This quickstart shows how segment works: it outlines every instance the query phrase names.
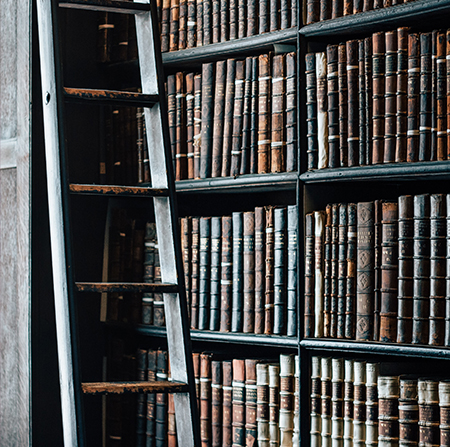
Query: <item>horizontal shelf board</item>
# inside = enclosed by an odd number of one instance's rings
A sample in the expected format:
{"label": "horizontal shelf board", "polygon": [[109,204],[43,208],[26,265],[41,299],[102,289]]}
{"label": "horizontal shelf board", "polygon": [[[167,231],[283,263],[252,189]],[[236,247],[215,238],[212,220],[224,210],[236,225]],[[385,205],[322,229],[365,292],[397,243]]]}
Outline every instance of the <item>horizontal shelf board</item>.
{"label": "horizontal shelf board", "polygon": [[369,33],[375,30],[378,31],[396,28],[403,25],[411,25],[411,21],[421,22],[432,19],[450,11],[450,0],[414,0],[410,2],[370,11],[350,15],[329,20],[322,21],[307,25],[300,29],[300,33],[306,37],[342,36],[346,36]]}
{"label": "horizontal shelf board", "polygon": [[319,183],[329,181],[361,181],[366,180],[379,181],[426,180],[430,179],[437,180],[443,180],[450,179],[450,161],[438,161],[434,162],[396,163],[365,166],[338,168],[331,168],[309,171],[300,175],[300,179],[306,183]]}
{"label": "horizontal shelf board", "polygon": [[143,3],[123,1],[113,0],[64,0],[59,2],[59,6],[63,8],[74,9],[79,9],[95,11],[101,11],[128,14],[137,14],[150,11],[150,3]]}
{"label": "horizontal shelf board", "polygon": [[160,189],[145,187],[118,186],[114,185],[109,186],[103,185],[79,184],[69,184],[70,193],[83,195],[118,196],[134,197],[147,196],[153,197],[158,196],[168,196],[168,189]]}
{"label": "horizontal shelf board", "polygon": [[296,45],[298,29],[297,26],[289,29],[271,32],[243,38],[187,49],[171,52],[162,53],[163,66],[168,67],[178,67],[184,64],[199,63],[217,60],[223,60],[233,56],[246,55],[252,51],[267,51],[272,50],[275,44],[289,44]]}
{"label": "horizontal shelf board", "polygon": [[290,173],[268,174],[258,174],[244,175],[236,177],[221,177],[193,180],[182,180],[176,182],[176,191],[180,193],[199,192],[209,193],[228,192],[232,191],[239,192],[269,191],[274,190],[295,190],[298,176],[297,172],[288,172]]}
{"label": "horizontal shelf board", "polygon": [[74,102],[94,102],[102,104],[111,104],[127,106],[146,107],[150,107],[160,100],[159,99],[158,95],[153,95],[131,92],[111,90],[83,89],[65,87],[64,90],[66,100]]}
{"label": "horizontal shelf board", "polygon": [[94,395],[103,394],[101,395],[110,394],[141,393],[164,392],[175,393],[188,391],[188,385],[180,382],[165,381],[149,382],[142,381],[140,382],[102,382],[82,383],[82,393]]}
{"label": "horizontal shelf board", "polygon": [[371,354],[400,356],[417,357],[440,359],[450,359],[450,348],[400,344],[390,344],[378,342],[362,342],[347,340],[345,341],[332,339],[305,339],[300,342],[301,347],[311,350],[320,350],[338,352],[350,352],[364,354]]}
{"label": "horizontal shelf board", "polygon": [[112,283],[76,282],[76,287],[79,292],[147,292],[176,293],[178,292],[178,287],[176,284],[144,283],[128,283],[124,282],[118,283]]}

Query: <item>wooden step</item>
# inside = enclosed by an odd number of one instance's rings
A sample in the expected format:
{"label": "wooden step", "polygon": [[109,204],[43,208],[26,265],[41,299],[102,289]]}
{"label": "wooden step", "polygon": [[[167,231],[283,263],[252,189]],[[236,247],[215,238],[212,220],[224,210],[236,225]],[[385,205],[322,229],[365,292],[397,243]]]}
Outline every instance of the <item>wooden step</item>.
{"label": "wooden step", "polygon": [[132,197],[149,196],[149,197],[166,196],[170,195],[168,189],[163,189],[144,187],[137,187],[113,185],[109,186],[103,185],[81,184],[70,184],[69,187],[71,193],[85,195],[100,195]]}
{"label": "wooden step", "polygon": [[75,282],[76,288],[79,292],[130,292],[167,293],[178,293],[178,284],[145,283],[135,283],[117,282],[113,283],[97,282]]}
{"label": "wooden step", "polygon": [[159,101],[159,96],[132,92],[109,90],[88,89],[84,89],[64,87],[65,99],[72,102],[94,102],[99,104],[144,107],[150,107]]}
{"label": "wooden step", "polygon": [[59,2],[59,6],[63,8],[74,9],[80,9],[96,11],[112,12],[126,14],[137,14],[150,11],[150,3],[143,3],[112,0],[64,0]]}
{"label": "wooden step", "polygon": [[133,382],[96,382],[82,383],[82,389],[83,393],[92,395],[99,394],[114,394],[137,393],[161,393],[165,392],[172,393],[188,392],[188,385],[184,383],[168,381],[138,382]]}

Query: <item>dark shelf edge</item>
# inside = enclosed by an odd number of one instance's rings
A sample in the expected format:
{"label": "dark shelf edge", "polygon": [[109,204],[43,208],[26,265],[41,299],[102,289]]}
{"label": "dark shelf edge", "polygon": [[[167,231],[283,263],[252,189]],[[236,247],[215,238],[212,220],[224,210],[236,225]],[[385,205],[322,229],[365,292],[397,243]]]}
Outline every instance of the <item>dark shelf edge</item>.
{"label": "dark shelf edge", "polygon": [[308,339],[300,341],[300,346],[308,350],[313,350],[339,352],[349,352],[362,354],[400,356],[450,360],[450,348],[440,347],[416,346],[400,344],[388,344],[376,342],[367,342],[347,341],[335,340],[313,339]]}
{"label": "dark shelf edge", "polygon": [[[256,174],[244,175],[236,177],[222,177],[194,180],[182,180],[176,182],[176,189],[177,193],[214,193],[235,191],[240,189],[242,190],[237,192],[252,192],[256,190],[260,191],[281,190],[295,190],[298,177],[297,172],[270,174]],[[245,191],[241,189],[245,186]]]}
{"label": "dark shelf edge", "polygon": [[373,31],[370,27],[375,25],[379,31],[393,27],[397,27],[407,23],[414,19],[419,20],[439,15],[450,10],[450,0],[417,0],[410,2],[370,11],[364,12],[329,20],[319,22],[304,26],[299,32],[306,37],[340,36],[365,33]]}
{"label": "dark shelf edge", "polygon": [[300,175],[300,180],[306,183],[319,183],[329,181],[356,181],[371,180],[375,181],[398,180],[426,180],[432,176],[433,180],[444,179],[450,179],[450,161],[438,161],[436,162],[398,163],[359,167],[343,168],[330,168],[306,172]]}

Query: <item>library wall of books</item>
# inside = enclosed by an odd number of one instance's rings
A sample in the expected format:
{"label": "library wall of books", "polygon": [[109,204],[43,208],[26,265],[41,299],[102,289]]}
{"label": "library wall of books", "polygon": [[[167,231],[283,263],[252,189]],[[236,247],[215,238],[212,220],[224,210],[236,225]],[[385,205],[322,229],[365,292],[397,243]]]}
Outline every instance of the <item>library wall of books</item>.
{"label": "library wall of books", "polygon": [[[450,0],[200,0],[157,0],[168,110],[169,133],[176,184],[181,242],[196,383],[202,447],[300,447],[415,447],[450,446],[450,29]],[[99,321],[104,362],[91,369],[108,380],[166,380],[170,375],[162,294],[103,293],[99,307],[80,303]],[[86,118],[84,134],[68,131],[69,156],[80,151],[91,165],[74,180],[115,185],[151,185],[143,108],[104,106]],[[98,228],[89,240],[97,252],[94,269],[104,281],[162,282],[154,215],[135,199],[113,199],[100,207],[94,200],[89,208],[98,215]],[[173,397],[161,393],[127,397],[106,396],[99,410],[104,424],[99,438],[104,446],[175,447],[177,443]],[[102,85],[136,91],[140,89],[134,20],[131,16],[100,12],[94,21],[84,23],[92,49],[77,60],[69,43],[66,48],[71,65],[92,67],[92,72],[64,73],[69,80],[96,75]],[[84,20],[81,14],[79,23],[67,24],[67,35]]]}

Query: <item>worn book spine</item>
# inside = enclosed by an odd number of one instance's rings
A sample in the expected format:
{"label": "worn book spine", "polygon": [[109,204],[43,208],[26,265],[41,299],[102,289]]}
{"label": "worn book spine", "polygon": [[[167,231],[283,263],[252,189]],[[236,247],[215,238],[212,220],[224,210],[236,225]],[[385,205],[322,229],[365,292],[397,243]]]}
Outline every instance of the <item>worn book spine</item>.
{"label": "worn book spine", "polygon": [[238,19],[237,0],[229,0],[229,40],[233,40],[237,38],[238,32]]}
{"label": "worn book spine", "polygon": [[[148,222],[145,229],[144,246],[144,270],[143,281],[146,283],[153,283],[154,279],[155,248],[156,240],[156,224]],[[142,323],[149,325],[153,324],[153,305],[154,297],[152,293],[144,293],[142,299]],[[181,241],[185,248],[186,241],[185,236]],[[183,250],[183,260],[185,260],[186,252],[187,251]],[[188,230],[185,225],[183,234]],[[186,254],[189,258],[189,253]],[[189,244],[188,249],[189,251]]]}
{"label": "worn book spine", "polygon": [[347,266],[347,206],[344,204],[339,204],[339,216],[338,239],[338,270],[337,305],[337,338],[345,338],[345,308],[346,288]]}
{"label": "worn book spine", "polygon": [[332,359],[328,357],[322,357],[321,360],[321,434],[322,446],[330,447],[332,440],[332,401],[331,403],[332,395]]}
{"label": "worn book spine", "polygon": [[233,332],[241,332],[243,327],[243,321],[242,317],[243,311],[243,280],[242,276],[243,266],[243,212],[235,212],[232,214],[233,240],[233,255],[232,278],[233,283],[232,288],[232,307],[231,330]]}
{"label": "worn book spine", "polygon": [[210,244],[211,248],[210,259],[211,264],[210,277],[210,304],[209,329],[214,331],[219,330],[220,324],[221,302],[221,253],[222,231],[221,225],[222,221],[222,217],[211,217],[211,239]]}
{"label": "worn book spine", "polygon": [[251,445],[257,443],[257,368],[258,360],[250,359],[246,359],[245,362],[245,445]]}
{"label": "worn book spine", "polygon": [[203,4],[203,45],[209,45],[212,41],[211,37],[212,37],[211,31],[212,19],[212,0],[202,0]]}
{"label": "worn book spine", "polygon": [[248,36],[252,36],[258,34],[257,32],[258,22],[257,24],[258,18],[258,6],[257,8],[258,3],[253,1],[249,1],[246,6],[247,10],[246,11],[246,21],[247,31],[246,35]]}
{"label": "worn book spine", "polygon": [[293,417],[294,419],[293,424],[293,428],[292,447],[300,447],[300,370],[299,355],[295,355],[294,360],[295,365],[294,368],[294,412]]}
{"label": "worn book spine", "polygon": [[221,168],[221,176],[226,177],[230,175],[231,155],[231,147],[233,127],[233,117],[234,105],[235,87],[236,65],[236,59],[228,59],[227,62],[225,100],[223,131],[222,159]]}
{"label": "worn book spine", "polygon": [[294,383],[295,361],[295,356],[292,354],[280,354],[280,401],[279,424],[280,434],[279,443],[280,447],[288,447],[292,446],[292,442],[294,423]]}
{"label": "worn book spine", "polygon": [[355,0],[343,0],[343,16],[350,15],[353,13],[353,1]]}
{"label": "worn book spine", "polygon": [[431,130],[430,161],[433,161],[437,160],[437,39],[438,31],[434,30],[431,34],[431,113],[430,118]]}
{"label": "worn book spine", "polygon": [[331,17],[332,19],[340,17],[343,15],[343,0],[331,0]]}
{"label": "worn book spine", "polygon": [[413,301],[413,238],[414,232],[413,209],[413,196],[409,195],[399,196],[398,203],[398,280],[398,300],[397,343],[411,343],[412,331]]}
{"label": "worn book spine", "polygon": [[270,446],[279,446],[279,415],[280,395],[280,379],[279,372],[280,374],[280,369],[279,365],[275,364],[270,364],[269,367],[269,428]]}
{"label": "worn book spine", "polygon": [[306,25],[317,22],[320,20],[320,1],[318,0],[306,0]]}
{"label": "worn book spine", "polygon": [[228,0],[221,0],[220,3],[220,40],[221,42],[230,40],[229,39],[229,32],[228,19],[229,15]]}
{"label": "worn book spine", "polygon": [[390,163],[395,161],[396,137],[396,118],[397,106],[396,102],[397,88],[397,45],[397,30],[385,32],[385,46],[386,50],[385,61],[385,122],[384,145],[384,152],[383,163]]}
{"label": "worn book spine", "polygon": [[203,46],[203,1],[201,0],[197,0],[196,3],[196,39],[197,37],[196,45],[197,47],[202,46]]}
{"label": "worn book spine", "polygon": [[344,383],[344,359],[334,358],[332,360],[331,393],[331,445],[335,447],[342,446],[343,442],[344,423],[343,416],[344,391],[343,387]]}
{"label": "worn book spine", "polygon": [[221,282],[220,280],[221,288],[220,326],[220,331],[225,332],[230,331],[231,325],[232,284],[233,286],[232,277],[232,268],[233,264],[232,251],[232,220],[231,216],[223,216],[221,225],[222,229],[221,254]]}
{"label": "worn book spine", "polygon": [[379,363],[366,363],[366,419],[365,428],[366,436],[365,443],[366,447],[377,446],[378,444],[378,388],[377,384],[379,373]]}
{"label": "worn book spine", "polygon": [[198,329],[204,330],[209,328],[210,300],[210,292],[211,252],[211,217],[200,217],[200,226],[199,233],[200,237],[199,262],[199,314]]}
{"label": "worn book spine", "polygon": [[299,16],[298,12],[299,8],[298,1],[296,0],[291,0],[290,3],[290,18],[291,22],[290,23],[290,27],[296,27],[298,24]]}
{"label": "worn book spine", "polygon": [[200,176],[200,170],[201,148],[201,126],[202,118],[201,120],[202,112],[202,74],[198,74],[194,76],[194,149],[193,162],[194,178],[199,180]]}
{"label": "worn book spine", "polygon": [[447,101],[447,107],[446,111],[447,117],[447,159],[450,159],[450,30],[447,30],[446,35],[446,67],[447,87],[446,91]]}
{"label": "worn book spine", "polygon": [[[156,404],[155,409],[155,447],[162,447],[166,445],[167,429],[167,409],[168,397],[167,393],[157,393],[155,401]],[[166,351],[157,350],[157,358],[156,381],[168,381],[168,356]]]}
{"label": "worn book spine", "polygon": [[356,447],[360,447],[365,446],[366,434],[366,423],[365,425],[366,417],[366,361],[354,361],[354,390],[353,413],[353,445]]}
{"label": "worn book spine", "polygon": [[331,264],[332,262],[331,257],[332,245],[332,207],[330,204],[326,206],[325,215],[324,251],[324,303],[323,307],[324,323],[324,337],[329,339],[331,328],[331,293],[332,283],[331,278],[332,268]]}
{"label": "worn book spine", "polygon": [[244,212],[243,215],[243,333],[253,333],[255,328],[255,296],[254,292],[255,284],[255,216],[254,212]]}
{"label": "worn book spine", "polygon": [[179,35],[178,48],[179,50],[187,48],[187,33],[188,27],[187,29],[188,23],[188,0],[180,0],[179,7]]}
{"label": "worn book spine", "polygon": [[[155,439],[155,427],[156,405],[156,397],[155,393],[149,393],[146,397],[146,445],[154,445]],[[147,352],[147,372],[146,379],[149,381],[156,381],[157,352],[157,351],[149,349]]]}
{"label": "worn book spine", "polygon": [[274,316],[273,333],[277,335],[284,335],[286,331],[286,208],[274,208],[274,287]]}
{"label": "worn book spine", "polygon": [[190,252],[191,244],[192,222],[190,217],[185,217],[181,219],[181,244],[183,260],[183,265],[186,297],[188,305],[188,312],[190,315],[191,291],[191,259]]}
{"label": "worn book spine", "polygon": [[356,275],[357,253],[357,204],[348,204],[347,211],[348,218],[347,235],[347,270],[346,287],[345,310],[345,338],[351,339],[355,338],[356,299]]}
{"label": "worn book spine", "polygon": [[307,139],[307,169],[310,170],[317,169],[318,165],[318,151],[317,106],[317,93],[316,70],[316,53],[309,53],[305,55],[306,96],[306,111],[307,115],[306,119],[307,133],[306,137]]}
{"label": "worn book spine", "polygon": [[269,0],[263,0],[259,2],[259,34],[261,34],[265,33],[269,31],[270,15],[270,11]]}
{"label": "worn book spine", "polygon": [[407,141],[407,103],[408,81],[408,28],[404,27],[400,27],[397,31],[397,79],[396,102],[396,139],[395,162],[406,162],[406,157],[407,149],[406,145]]}
{"label": "worn book spine", "polygon": [[365,107],[366,109],[364,126],[366,130],[365,135],[366,138],[365,143],[365,164],[368,165],[372,163],[373,141],[372,137],[373,135],[373,79],[372,75],[373,71],[372,66],[372,37],[368,37],[364,39],[364,60],[365,82]]}
{"label": "worn book spine", "polygon": [[192,217],[192,237],[191,241],[192,245],[191,250],[191,328],[198,329],[199,309],[199,274],[200,268],[199,259],[200,237],[199,233],[200,227],[200,219],[197,217]]}
{"label": "worn book spine", "polygon": [[255,271],[254,275],[255,287],[254,293],[255,295],[255,321],[254,330],[255,334],[264,334],[265,298],[265,220],[265,211],[263,207],[255,207],[255,214],[254,253]]}
{"label": "worn book spine", "polygon": [[257,419],[256,417],[257,425],[257,434],[258,446],[265,447],[269,447],[270,443],[269,425],[269,365],[266,363],[258,363],[256,366],[257,384]]}
{"label": "worn book spine", "polygon": [[265,312],[264,333],[268,335],[273,334],[274,316],[274,209],[271,205],[265,208],[266,213],[265,216],[266,225],[265,230],[265,303]]}
{"label": "worn book spine", "polygon": [[353,419],[354,413],[353,409],[354,391],[354,360],[344,360],[344,411],[343,416],[344,420],[343,441],[343,447],[351,447],[353,444]]}
{"label": "worn book spine", "polygon": [[352,13],[354,14],[359,13],[363,11],[363,0],[353,0],[353,9]]}
{"label": "worn book spine", "polygon": [[200,353],[194,353],[192,354],[193,362],[194,375],[195,381],[195,385],[197,401],[197,406],[200,416]]}
{"label": "worn book spine", "polygon": [[416,447],[418,444],[419,430],[418,426],[419,416],[418,398],[417,383],[417,379],[404,377],[400,376],[400,393],[398,405],[399,411],[399,447],[405,447],[408,445],[412,447]]}
{"label": "worn book spine", "polygon": [[413,271],[413,295],[414,299],[413,306],[413,318],[412,343],[417,344],[427,344],[429,337],[430,289],[430,196],[426,194],[414,196],[414,227],[413,254],[414,258]]}
{"label": "worn book spine", "polygon": [[359,107],[358,86],[359,74],[358,53],[359,49],[357,40],[351,40],[346,43],[347,73],[347,86],[348,96],[347,100],[348,106],[348,135],[347,139],[348,149],[348,166],[355,166],[359,165]]}
{"label": "worn book spine", "polygon": [[271,32],[279,29],[280,19],[280,0],[269,0],[270,6],[270,20],[269,29]]}
{"label": "worn book spine", "polygon": [[431,92],[432,84],[432,33],[420,33],[420,74],[419,129],[419,146],[418,161],[425,161],[430,160],[431,148],[432,118],[431,120],[432,98]]}
{"label": "worn book spine", "polygon": [[285,78],[285,54],[281,54],[273,57],[272,70],[272,90],[271,113],[271,153],[270,157],[271,161],[271,172],[273,173],[285,171],[285,153],[286,149],[285,128],[285,101],[286,97]]}
{"label": "worn book spine", "polygon": [[310,447],[321,447],[321,410],[322,406],[321,401],[321,358],[316,356],[311,356],[311,403],[310,426]]}
{"label": "worn book spine", "polygon": [[176,128],[175,135],[176,169],[176,180],[187,179],[187,156],[186,133],[186,105],[185,82],[185,73],[179,72],[175,74],[176,80],[176,111],[175,124]]}
{"label": "worn book spine", "polygon": [[338,261],[339,245],[339,208],[338,204],[333,204],[331,212],[331,228],[332,234],[331,257],[331,299],[330,332],[330,337],[336,338],[337,334],[337,325],[338,303],[338,275],[339,265]]}
{"label": "worn book spine", "polygon": [[406,162],[414,162],[418,160],[419,146],[419,103],[420,81],[420,68],[421,64],[420,57],[420,34],[410,34],[408,41],[408,105],[407,128],[407,153]]}
{"label": "worn book spine", "polygon": [[[291,2],[287,0],[280,0],[280,16],[279,29],[282,30],[289,28],[291,26],[290,23],[290,4]],[[319,0],[315,0],[318,2],[319,4]]]}
{"label": "worn book spine", "polygon": [[437,127],[436,132],[437,142],[437,160],[447,160],[447,79],[446,56],[446,32],[439,32],[437,35],[437,44],[436,53],[437,57],[436,62],[436,119]]}
{"label": "worn book spine", "polygon": [[251,93],[252,87],[253,65],[253,57],[247,57],[245,63],[245,81],[244,88],[243,111],[242,126],[240,148],[239,172],[241,175],[249,173],[250,165],[250,149],[251,127]]}
{"label": "worn book spine", "polygon": [[176,151],[176,114],[177,110],[176,105],[176,80],[175,75],[169,75],[167,78],[167,101],[168,119],[169,135],[171,151],[172,158],[175,169]]}
{"label": "worn book spine", "polygon": [[286,298],[287,307],[286,336],[297,337],[297,303],[298,299],[297,290],[297,286],[298,252],[298,209],[297,205],[287,206],[287,279],[286,286],[287,300]]}
{"label": "worn book spine", "polygon": [[[165,326],[165,314],[163,297],[163,293],[154,293],[153,312],[153,324],[156,326]],[[161,283],[161,271],[160,260],[159,256],[158,245],[155,245],[155,253],[154,276],[154,283]]]}
{"label": "worn book spine", "polygon": [[200,158],[200,178],[207,178],[211,176],[212,156],[213,121],[214,115],[214,98],[213,94],[214,74],[214,63],[205,63],[202,67],[202,79],[201,102],[201,114],[202,118],[201,123],[201,135]]}
{"label": "worn book spine", "polygon": [[304,262],[305,268],[304,274],[305,282],[305,287],[304,294],[305,298],[304,319],[304,338],[314,337],[315,304],[315,259],[314,255],[315,247],[314,222],[315,224],[314,213],[310,213],[305,216],[305,258]]}
{"label": "worn book spine", "polygon": [[179,0],[170,0],[170,9],[169,32],[169,51],[178,51],[179,29]]}
{"label": "worn book spine", "polygon": [[364,0],[363,3],[363,12],[365,12],[373,9],[373,0]]}
{"label": "worn book spine", "polygon": [[[137,396],[136,409],[136,446],[141,447],[145,446],[146,426],[147,408],[147,398],[145,394],[140,394]],[[143,349],[138,349],[136,355],[136,359],[137,375],[136,379],[139,381],[145,381],[147,376],[147,351]]]}
{"label": "worn book spine", "polygon": [[259,56],[258,97],[259,95],[258,116],[258,173],[265,173],[269,172],[270,162],[271,123],[270,122],[271,108],[269,99],[271,96],[271,59],[270,54],[264,54]]}
{"label": "worn book spine", "polygon": [[381,222],[382,220],[382,201],[377,199],[374,203],[374,229],[375,233],[374,248],[375,246],[374,255],[375,265],[374,269],[375,273],[374,284],[374,304],[373,327],[373,341],[379,341],[380,337],[380,319],[381,297],[381,270],[382,240]]}
{"label": "worn book spine", "polygon": [[232,382],[233,378],[232,371],[232,361],[222,361],[222,371],[223,383],[222,388],[223,392],[222,425],[222,443],[223,447],[231,447],[233,442],[232,437],[232,395],[233,391]]}
{"label": "worn book spine", "polygon": [[186,48],[192,48],[196,46],[196,42],[197,22],[196,23],[197,15],[197,11],[196,0],[187,0],[187,39]]}
{"label": "worn book spine", "polygon": [[327,45],[327,89],[328,111],[328,167],[333,168],[340,166],[339,159],[339,89],[338,66],[338,45]]}
{"label": "worn book spine", "polygon": [[340,166],[348,166],[348,94],[347,71],[347,63],[346,44],[343,43],[338,45],[338,70],[339,100],[339,152]]}
{"label": "worn book spine", "polygon": [[365,124],[366,116],[366,98],[365,71],[365,67],[364,40],[362,39],[358,41],[358,64],[359,68],[358,79],[358,89],[359,111],[359,140],[358,144],[359,148],[359,165],[366,165],[366,159],[365,155],[366,151],[366,128]]}
{"label": "worn book spine", "polygon": [[251,92],[250,115],[250,136],[249,167],[247,172],[251,174],[257,174],[257,161],[258,139],[258,57],[254,56],[251,60],[252,66]]}
{"label": "worn book spine", "polygon": [[378,379],[379,427],[378,445],[381,447],[393,447],[398,445],[399,435],[398,409],[399,389],[399,376],[379,376]]}
{"label": "worn book spine", "polygon": [[233,447],[245,447],[245,370],[245,360],[234,359],[232,362],[233,375],[232,390],[232,441]]}
{"label": "worn book spine", "polygon": [[246,19],[247,11],[247,2],[244,0],[239,0],[237,1],[238,9],[238,38],[241,39],[247,36],[247,23]]}
{"label": "worn book spine", "polygon": [[444,346],[450,346],[450,196],[448,193],[446,198],[447,218],[447,227],[446,250],[446,264],[447,268],[446,273],[446,304],[445,319],[445,323]]}
{"label": "worn book spine", "polygon": [[211,447],[222,447],[222,410],[223,406],[222,393],[222,361],[212,361],[211,364]]}
{"label": "worn book spine", "polygon": [[161,19],[161,52],[169,52],[169,46],[170,24],[170,16],[171,0],[163,0],[162,4]]}
{"label": "worn book spine", "polygon": [[200,427],[201,447],[211,446],[211,360],[212,362],[211,355],[202,353],[200,356]]}
{"label": "worn book spine", "polygon": [[324,168],[328,166],[328,124],[327,101],[327,64],[326,53],[322,52],[320,53],[316,53],[316,69],[317,91],[317,127],[318,149],[318,163],[317,167],[320,169]]}
{"label": "worn book spine", "polygon": [[286,172],[292,172],[297,170],[297,85],[296,52],[291,52],[286,54],[286,80],[285,127],[286,149],[285,166]]}
{"label": "worn book spine", "polygon": [[217,43],[221,41],[220,33],[221,33],[220,15],[221,13],[220,9],[221,5],[219,0],[212,0],[212,43]]}
{"label": "worn book spine", "polygon": [[417,384],[418,394],[419,418],[419,445],[425,445],[436,446],[440,445],[440,435],[439,428],[440,418],[438,381],[426,379],[419,379]]}
{"label": "worn book spine", "polygon": [[323,313],[323,299],[324,267],[323,244],[325,220],[325,214],[323,211],[314,212],[314,315],[315,319],[314,324],[314,337],[323,337],[324,330]]}
{"label": "worn book spine", "polygon": [[320,0],[319,11],[319,19],[320,21],[325,20],[327,20],[331,18],[331,0]]}
{"label": "worn book spine", "polygon": [[385,89],[385,32],[374,33],[372,37],[373,55],[372,75],[373,87],[373,141],[372,164],[376,164],[383,163],[384,153],[385,116],[385,103],[384,99]]}
{"label": "worn book spine", "polygon": [[187,179],[194,179],[194,98],[195,100],[194,91],[194,73],[188,73],[185,78],[186,86],[186,146],[187,168]]}
{"label": "worn book spine", "polygon": [[167,447],[177,447],[177,441],[176,422],[175,411],[174,398],[173,394],[168,394],[167,427]]}
{"label": "worn book spine", "polygon": [[439,427],[440,431],[440,446],[449,446],[450,442],[450,389],[448,380],[444,380],[439,382],[438,388],[439,392],[440,423]]}

